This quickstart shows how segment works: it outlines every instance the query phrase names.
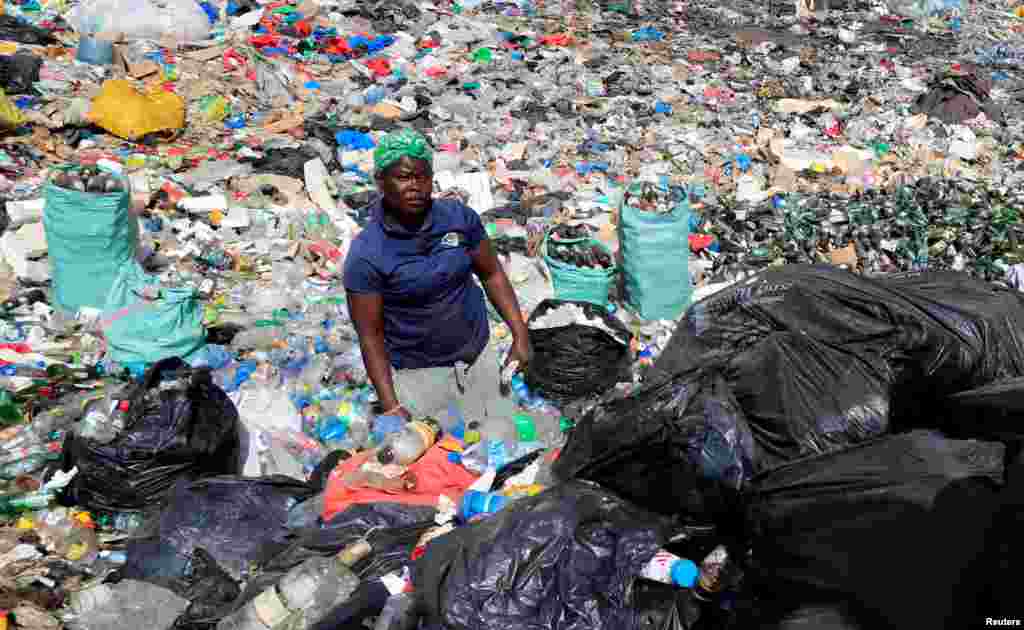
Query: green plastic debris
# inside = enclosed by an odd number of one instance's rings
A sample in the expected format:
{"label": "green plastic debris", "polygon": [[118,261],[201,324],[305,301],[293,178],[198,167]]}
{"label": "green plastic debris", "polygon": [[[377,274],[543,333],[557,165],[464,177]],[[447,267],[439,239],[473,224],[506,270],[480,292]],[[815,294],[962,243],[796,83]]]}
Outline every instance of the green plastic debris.
{"label": "green plastic debris", "polygon": [[537,440],[536,428],[533,417],[525,413],[518,413],[513,416],[513,420],[517,430],[519,442],[532,442]]}
{"label": "green plastic debris", "polygon": [[482,47],[475,51],[472,56],[472,60],[478,63],[489,63],[493,61],[493,52],[490,48]]}

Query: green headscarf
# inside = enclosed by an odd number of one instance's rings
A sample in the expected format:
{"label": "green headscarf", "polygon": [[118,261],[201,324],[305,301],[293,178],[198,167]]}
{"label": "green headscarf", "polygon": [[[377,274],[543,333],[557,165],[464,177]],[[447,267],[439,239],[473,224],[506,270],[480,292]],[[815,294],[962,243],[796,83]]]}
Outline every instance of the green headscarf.
{"label": "green headscarf", "polygon": [[425,160],[432,165],[432,151],[425,137],[415,130],[407,128],[385,135],[379,142],[374,152],[374,160],[375,174],[379,175],[383,171],[404,157]]}

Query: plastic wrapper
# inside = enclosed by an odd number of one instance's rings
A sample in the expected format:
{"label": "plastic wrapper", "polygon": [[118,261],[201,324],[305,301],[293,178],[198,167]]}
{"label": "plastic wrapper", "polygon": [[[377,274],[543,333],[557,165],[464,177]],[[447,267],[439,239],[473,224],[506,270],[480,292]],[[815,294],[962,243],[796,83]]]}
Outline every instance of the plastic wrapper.
{"label": "plastic wrapper", "polygon": [[236,409],[223,391],[211,383],[208,371],[189,372],[188,386],[183,390],[146,396],[157,388],[165,371],[170,373],[187,367],[180,359],[174,358],[159,362],[150,368],[141,384],[128,394],[130,419],[128,427],[109,443],[102,444],[70,435],[65,439],[63,471],[78,467],[78,473],[65,490],[65,497],[74,504],[113,511],[143,509],[160,501],[178,480],[238,472],[238,417]]}
{"label": "plastic wrapper", "polygon": [[67,627],[73,630],[121,630],[125,628],[146,628],[152,630],[169,630],[173,627],[175,620],[186,608],[188,601],[178,596],[168,589],[155,585],[137,581],[126,580],[114,585],[100,585],[96,588],[110,590],[98,601],[96,607],[83,611],[67,622]]}
{"label": "plastic wrapper", "polygon": [[579,630],[613,629],[626,630],[638,629],[636,611],[629,606],[628,593],[632,579],[665,541],[669,523],[598,487],[586,483],[574,482],[557,486],[533,497],[522,498],[486,520],[462,527],[431,541],[415,565],[413,581],[426,629],[473,630],[480,628]]}
{"label": "plastic wrapper", "polygon": [[182,98],[176,94],[162,90],[145,93],[139,92],[130,81],[122,80],[109,80],[104,83],[99,94],[94,98],[87,117],[89,121],[117,136],[131,140],[139,140],[148,134],[165,133],[175,134],[183,128],[185,123],[185,104]]}
{"label": "plastic wrapper", "polygon": [[69,22],[78,33],[120,33],[128,40],[146,39],[160,41],[168,39],[191,42],[208,39],[211,24],[199,4],[188,0],[165,0],[159,3],[149,0],[88,0],[78,5],[70,15]]}

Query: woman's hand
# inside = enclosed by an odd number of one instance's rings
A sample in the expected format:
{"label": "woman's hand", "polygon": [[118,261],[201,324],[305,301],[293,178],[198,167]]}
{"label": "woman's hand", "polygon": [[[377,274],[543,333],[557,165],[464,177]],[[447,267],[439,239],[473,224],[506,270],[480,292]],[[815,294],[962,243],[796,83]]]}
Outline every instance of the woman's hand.
{"label": "woman's hand", "polygon": [[403,406],[399,406],[391,415],[399,416],[403,418],[407,421],[412,421],[412,417],[410,412]]}
{"label": "woman's hand", "polygon": [[506,363],[506,367],[514,361],[518,363],[518,371],[524,371],[532,358],[532,347],[527,333],[514,336],[512,346]]}

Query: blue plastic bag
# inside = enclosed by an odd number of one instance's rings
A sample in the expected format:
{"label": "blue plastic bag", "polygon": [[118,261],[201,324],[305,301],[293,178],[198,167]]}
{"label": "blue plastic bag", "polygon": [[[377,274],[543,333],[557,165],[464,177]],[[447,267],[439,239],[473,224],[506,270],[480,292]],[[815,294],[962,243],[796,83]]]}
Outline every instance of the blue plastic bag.
{"label": "blue plastic bag", "polygon": [[120,270],[133,264],[138,240],[138,221],[129,211],[130,199],[128,191],[103,194],[81,192],[47,184],[44,191],[45,204],[43,218],[51,267],[55,301],[58,307],[72,314],[84,306],[99,309],[104,307],[111,286]]}
{"label": "blue plastic bag", "polygon": [[[676,203],[672,211],[664,214],[644,211],[626,204],[624,195],[620,204],[619,225],[621,265],[624,296],[629,307],[645,320],[666,319],[673,320],[679,317],[690,303],[693,289],[689,271],[689,251],[690,209],[685,196]],[[660,193],[668,194],[663,185],[633,183],[630,191],[640,191],[644,185],[661,188]]]}
{"label": "blue plastic bag", "polygon": [[101,324],[107,343],[107,356],[120,364],[139,362],[150,364],[169,357],[187,357],[205,344],[205,335],[203,324],[203,312],[194,289],[178,288],[160,288],[156,278],[146,274],[137,263],[133,261],[124,266],[111,286]]}

